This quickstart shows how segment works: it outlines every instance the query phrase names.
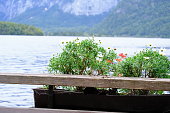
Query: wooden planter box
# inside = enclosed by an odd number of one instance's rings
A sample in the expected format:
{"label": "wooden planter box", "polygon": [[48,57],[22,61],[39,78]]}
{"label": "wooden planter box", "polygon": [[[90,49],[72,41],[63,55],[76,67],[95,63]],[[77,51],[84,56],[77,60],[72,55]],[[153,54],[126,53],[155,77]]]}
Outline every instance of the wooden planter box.
{"label": "wooden planter box", "polygon": [[[85,110],[91,110],[104,111],[123,112],[154,112],[152,113],[159,112],[159,113],[164,112],[170,110],[170,95],[150,95],[148,96],[144,95],[140,96],[116,95],[107,95],[89,94],[85,94],[81,92],[75,92],[60,90],[54,90],[54,99],[53,104],[54,104],[53,108],[62,109],[73,109],[80,110],[78,109]],[[48,90],[42,89],[34,89],[34,93],[35,107],[38,108],[47,108],[48,106]]]}

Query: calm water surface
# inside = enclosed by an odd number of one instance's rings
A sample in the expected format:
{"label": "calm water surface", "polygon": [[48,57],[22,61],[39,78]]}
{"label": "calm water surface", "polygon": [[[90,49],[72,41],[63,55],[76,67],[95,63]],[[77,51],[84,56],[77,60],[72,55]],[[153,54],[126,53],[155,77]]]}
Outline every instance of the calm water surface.
{"label": "calm water surface", "polygon": [[[70,41],[77,38],[78,37],[69,37],[47,36],[0,36],[0,73],[7,73],[5,72],[12,73],[47,73],[47,67],[49,59],[57,52],[61,52],[62,42]],[[101,40],[102,42],[102,46],[106,48],[110,47],[111,48],[117,48],[117,53],[126,53],[130,56],[131,55],[135,52],[137,52],[141,50],[147,46],[145,45],[151,44],[154,46],[161,48],[161,47],[166,49],[165,54],[170,57],[170,38],[168,39],[154,38],[124,38],[102,37],[100,37],[95,38],[96,41]],[[22,85],[4,84],[0,84],[0,106],[13,107],[32,107],[34,106],[32,89],[41,86],[29,85]],[[79,36],[80,40],[88,38],[86,37],[80,37]]]}

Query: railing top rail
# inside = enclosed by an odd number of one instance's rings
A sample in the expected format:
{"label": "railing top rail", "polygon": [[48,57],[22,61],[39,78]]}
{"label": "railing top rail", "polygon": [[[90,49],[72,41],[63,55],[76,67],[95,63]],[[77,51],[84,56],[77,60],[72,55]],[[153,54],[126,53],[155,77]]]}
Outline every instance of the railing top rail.
{"label": "railing top rail", "polygon": [[98,76],[80,75],[62,75],[56,74],[58,75],[50,74],[30,74],[12,73],[0,73],[0,83],[9,84],[21,84],[40,85],[48,85],[67,86],[74,86],[91,87],[110,88],[117,88],[136,89],[157,90],[159,90],[170,91],[170,79],[151,78],[144,78],[126,77],[118,77],[102,76]]}
{"label": "railing top rail", "polygon": [[[108,113],[110,112],[96,111],[89,111],[79,110],[75,110],[61,109],[51,109],[47,108],[49,109],[43,108],[14,108],[4,107],[0,107],[0,113]],[[118,113],[116,112],[111,112],[114,113]]]}

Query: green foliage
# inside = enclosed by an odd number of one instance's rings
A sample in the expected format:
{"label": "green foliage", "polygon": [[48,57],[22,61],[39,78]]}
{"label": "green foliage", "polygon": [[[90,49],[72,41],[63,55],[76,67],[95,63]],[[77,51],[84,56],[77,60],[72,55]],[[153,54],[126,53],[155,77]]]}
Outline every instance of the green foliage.
{"label": "green foliage", "polygon": [[19,24],[8,22],[0,22],[0,35],[43,35],[43,33],[41,29],[33,27],[34,26],[23,25],[25,24]]}
{"label": "green foliage", "polygon": [[117,36],[124,36],[143,37],[156,37],[169,38],[170,36],[170,12],[169,14],[170,8],[170,4],[169,0],[159,0],[161,1],[155,0],[123,0],[121,1],[120,1],[117,7],[111,11],[110,15],[102,22],[94,28],[93,28],[91,32],[95,32],[98,35]]}
{"label": "green foliage", "polygon": [[[167,57],[163,55],[163,49],[159,50],[159,51],[154,48],[150,47],[152,48],[147,48],[142,51],[141,51],[134,56],[126,58],[125,60],[118,64],[117,69],[118,72],[116,73],[120,73],[124,75],[122,76],[129,77],[136,77],[153,78],[168,78],[168,74],[170,70],[170,62]],[[156,94],[163,94],[163,91],[158,91],[140,90],[124,90],[123,88],[122,92],[127,94],[138,95]]]}
{"label": "green foliage", "polygon": [[50,59],[49,67],[49,71],[52,73],[72,74],[77,75],[105,75],[109,73],[109,71],[111,64],[105,61],[108,59],[112,60],[116,58],[116,54],[115,54],[114,50],[106,50],[102,47],[98,46],[100,45],[98,44],[102,42],[97,43],[92,39],[88,39],[80,41],[78,40],[80,39],[76,39],[76,40],[68,42],[66,42],[66,44],[64,48],[63,47],[63,51],[61,54],[57,54],[57,55]]}
{"label": "green foliage", "polygon": [[164,94],[164,91],[157,91],[149,90],[135,89],[117,89],[119,90],[119,94],[122,95],[160,95]]}
{"label": "green foliage", "polygon": [[[163,55],[158,51],[153,48],[148,48],[141,51],[137,54],[135,56],[126,58],[125,60],[120,63],[118,67],[119,67],[119,73],[121,73],[124,75],[122,76],[131,77],[142,77],[147,78],[145,77],[152,78],[167,78],[170,67],[170,62],[167,57]],[[161,50],[159,51],[164,51],[162,50]]]}

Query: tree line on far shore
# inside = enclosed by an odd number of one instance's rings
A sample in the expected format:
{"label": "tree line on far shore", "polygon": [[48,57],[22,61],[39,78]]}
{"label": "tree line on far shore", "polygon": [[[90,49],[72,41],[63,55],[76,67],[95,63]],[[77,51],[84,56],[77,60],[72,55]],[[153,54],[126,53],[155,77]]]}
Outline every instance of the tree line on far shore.
{"label": "tree line on far shore", "polygon": [[37,28],[33,26],[23,24],[19,24],[10,22],[0,22],[0,35],[31,35],[40,36],[44,35],[43,31],[39,28]]}

